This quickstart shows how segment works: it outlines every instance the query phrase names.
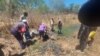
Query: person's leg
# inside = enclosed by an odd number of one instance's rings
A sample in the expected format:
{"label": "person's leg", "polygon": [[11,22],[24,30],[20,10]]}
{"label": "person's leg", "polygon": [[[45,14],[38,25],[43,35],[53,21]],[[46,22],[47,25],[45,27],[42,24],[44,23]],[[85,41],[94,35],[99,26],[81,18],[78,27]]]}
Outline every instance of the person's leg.
{"label": "person's leg", "polygon": [[51,24],[51,31],[53,31],[53,26]]}
{"label": "person's leg", "polygon": [[60,27],[60,32],[62,35],[62,27]]}
{"label": "person's leg", "polygon": [[27,31],[26,30],[25,35],[26,40],[32,39],[31,38],[29,31]]}
{"label": "person's leg", "polygon": [[40,38],[39,39],[43,38],[42,37],[42,31],[39,31]]}
{"label": "person's leg", "polygon": [[59,33],[59,28],[58,30],[58,35]]}
{"label": "person's leg", "polygon": [[60,25],[59,28],[58,33],[61,34],[62,32],[62,27]]}
{"label": "person's leg", "polygon": [[18,34],[14,35],[17,40],[19,43],[21,48],[24,49],[25,47],[24,41],[23,40],[23,36],[22,38],[21,34],[17,33]]}
{"label": "person's leg", "polygon": [[54,32],[54,25],[52,23],[51,27],[51,31]]}
{"label": "person's leg", "polygon": [[44,31],[41,31],[41,37],[42,35],[41,40],[43,40],[44,39],[45,33]]}
{"label": "person's leg", "polygon": [[85,50],[83,49],[85,49],[87,45],[88,35],[89,33],[88,28],[84,28],[86,29],[82,30],[82,32],[80,36],[80,50],[83,51]]}
{"label": "person's leg", "polygon": [[80,43],[79,47],[80,45],[80,50],[83,51],[84,51],[85,47],[86,49],[87,44],[86,40],[80,39]]}
{"label": "person's leg", "polygon": [[58,25],[58,35],[60,32],[60,27]]}
{"label": "person's leg", "polygon": [[25,47],[26,47],[24,42],[22,41],[24,40],[18,40],[18,41],[20,45],[21,49],[25,49]]}

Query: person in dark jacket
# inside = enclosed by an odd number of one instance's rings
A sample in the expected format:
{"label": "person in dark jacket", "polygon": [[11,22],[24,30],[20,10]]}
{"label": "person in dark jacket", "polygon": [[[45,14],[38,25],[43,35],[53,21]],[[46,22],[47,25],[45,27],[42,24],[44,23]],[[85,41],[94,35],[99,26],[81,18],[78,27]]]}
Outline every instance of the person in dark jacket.
{"label": "person in dark jacket", "polygon": [[23,33],[25,33],[26,29],[26,27],[24,23],[22,22],[18,22],[18,23],[14,25],[11,29],[11,34],[16,38],[20,45],[23,50],[25,47],[25,45],[23,39]]}

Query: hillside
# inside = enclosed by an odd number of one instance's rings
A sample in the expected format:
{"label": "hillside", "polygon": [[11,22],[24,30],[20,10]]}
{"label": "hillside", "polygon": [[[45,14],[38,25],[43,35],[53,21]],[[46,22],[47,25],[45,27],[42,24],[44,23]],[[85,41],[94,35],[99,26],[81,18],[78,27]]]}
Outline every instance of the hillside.
{"label": "hillside", "polygon": [[[22,51],[19,47],[19,45],[16,39],[11,35],[9,31],[11,27],[11,25],[12,25],[17,21],[19,20],[14,20],[13,18],[13,22],[11,19],[10,22],[8,22],[5,20],[4,19],[0,21],[0,47],[3,52],[5,56],[99,56],[100,54],[100,50],[99,52],[100,48],[100,43],[99,45],[100,41],[99,35],[100,33],[100,28],[98,28],[97,33],[95,37],[95,42],[94,42],[92,47],[87,47],[85,51],[83,52],[82,52],[79,50],[77,50],[75,49],[78,44],[77,34],[80,24],[77,19],[77,15],[73,14],[63,15],[65,14],[57,15],[53,15],[49,14],[47,15],[34,15],[34,17],[31,16],[29,21],[30,27],[31,27],[35,26],[33,27],[37,28],[38,24],[42,21],[46,23],[48,26],[49,27],[50,27],[49,23],[49,19],[53,17],[54,18],[56,23],[57,23],[57,19],[60,18],[62,19],[63,23],[63,34],[59,35],[55,32],[55,33],[50,32],[51,35],[49,35],[50,39],[46,40],[48,41],[43,42],[38,39],[39,36],[37,36],[34,38],[33,39],[31,43],[31,45],[29,41],[30,46],[27,46],[27,48],[23,50]],[[57,32],[57,27],[55,27],[55,28]],[[2,53],[0,53],[0,56],[1,56]],[[41,19],[43,20],[40,20]]]}

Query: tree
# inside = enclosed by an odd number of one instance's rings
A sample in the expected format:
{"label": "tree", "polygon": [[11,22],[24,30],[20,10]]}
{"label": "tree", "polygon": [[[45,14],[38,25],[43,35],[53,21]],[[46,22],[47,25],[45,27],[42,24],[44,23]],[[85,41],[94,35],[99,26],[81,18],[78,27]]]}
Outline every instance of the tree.
{"label": "tree", "polygon": [[72,3],[72,5],[71,3],[68,10],[69,12],[78,13],[80,6],[80,5]]}
{"label": "tree", "polygon": [[51,6],[49,6],[52,10],[61,12],[65,10],[65,7],[64,0],[51,0],[49,1],[50,5]]}
{"label": "tree", "polygon": [[38,11],[42,13],[47,13],[49,10],[48,6],[45,4],[44,0],[39,0],[37,6]]}

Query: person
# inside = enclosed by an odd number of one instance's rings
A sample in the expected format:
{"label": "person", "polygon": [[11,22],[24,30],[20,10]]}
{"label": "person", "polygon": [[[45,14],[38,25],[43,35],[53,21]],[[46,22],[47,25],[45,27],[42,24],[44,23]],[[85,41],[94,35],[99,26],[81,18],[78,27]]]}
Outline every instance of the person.
{"label": "person", "polygon": [[26,19],[25,19],[21,21],[25,24],[26,28],[25,35],[26,41],[32,40],[31,39],[31,35],[30,34],[29,27],[28,23]]}
{"label": "person", "polygon": [[11,34],[16,38],[19,43],[21,48],[24,49],[26,47],[23,40],[23,33],[25,33],[26,29],[25,24],[22,22],[18,22],[18,23],[14,25],[11,29]]}
{"label": "person", "polygon": [[58,21],[58,34],[61,34],[62,32],[62,22],[60,18]]}
{"label": "person", "polygon": [[[91,46],[94,40],[94,37],[96,33],[96,29],[98,26],[100,26],[100,22],[99,22],[100,21],[99,18],[100,18],[100,8],[99,7],[100,6],[100,0],[90,0],[86,2],[80,9],[78,14],[78,19],[80,21],[81,24],[84,24],[85,26],[89,26],[85,28],[85,30],[79,30],[80,32],[83,32],[81,34],[79,33],[79,37],[78,37],[79,39],[84,39],[85,36],[85,43],[87,41],[88,45],[90,45]],[[92,28],[94,28],[94,30]],[[81,45],[83,44],[81,43]],[[85,34],[86,34],[86,37]],[[87,31],[85,32],[85,31]],[[87,38],[89,38],[87,39]],[[80,41],[81,42],[81,40]],[[83,48],[83,49],[85,49]],[[84,28],[84,27],[83,28]],[[86,30],[87,29],[87,30]],[[84,42],[84,41],[83,41]]]}
{"label": "person", "polygon": [[54,32],[54,19],[52,17],[50,21],[51,31]]}
{"label": "person", "polygon": [[23,12],[23,13],[20,17],[20,21],[25,20],[27,20],[28,14],[27,12]]}
{"label": "person", "polygon": [[87,26],[83,24],[82,23],[78,33],[78,39],[80,40],[79,43],[80,41],[79,47],[81,51],[85,51],[83,50],[85,49],[87,45],[91,46],[94,40],[94,37],[96,33],[97,27],[93,27]]}
{"label": "person", "polygon": [[42,25],[41,23],[38,30],[39,30],[40,39],[43,40],[43,37],[46,31],[46,26],[43,22]]}

